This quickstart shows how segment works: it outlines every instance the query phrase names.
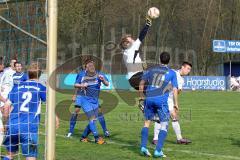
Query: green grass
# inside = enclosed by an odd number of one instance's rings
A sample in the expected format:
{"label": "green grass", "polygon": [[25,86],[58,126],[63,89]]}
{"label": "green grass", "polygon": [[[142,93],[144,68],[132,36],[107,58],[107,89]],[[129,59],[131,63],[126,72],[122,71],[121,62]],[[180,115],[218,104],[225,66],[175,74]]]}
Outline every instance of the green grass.
{"label": "green grass", "polygon": [[[193,143],[189,145],[175,145],[175,136],[172,129],[172,126],[169,127],[169,133],[164,148],[165,154],[169,157],[165,159],[190,160],[204,160],[209,159],[213,160],[240,159],[240,131],[239,127],[240,103],[240,93],[232,92],[183,92],[180,98],[181,119],[181,125],[183,136],[191,139]],[[142,117],[137,116],[141,115],[138,109],[133,106],[129,106],[120,99],[119,100],[119,104],[114,110],[105,115],[107,125],[111,133],[111,137],[107,139],[108,144],[104,145],[97,145],[93,143],[83,143],[79,142],[80,136],[86,124],[86,122],[81,121],[77,123],[74,135],[72,139],[66,139],[60,136],[57,137],[56,146],[57,159],[66,160],[78,160],[91,159],[95,160],[120,159],[147,159],[139,155],[140,132],[143,125]],[[66,135],[68,128],[68,122],[64,121],[61,121],[61,128],[56,132],[60,135]],[[154,149],[154,146],[150,144],[153,136],[153,124],[149,134],[149,148],[153,153]],[[59,95],[59,99],[67,99],[67,95]],[[101,126],[98,131],[102,134]]]}
{"label": "green grass", "polygon": [[[167,156],[166,160],[240,160],[240,128],[239,124],[240,108],[240,93],[234,92],[196,92],[183,92],[180,97],[180,109],[181,119],[180,123],[184,137],[191,139],[193,143],[189,145],[177,145],[175,136],[173,132],[171,124],[170,123],[168,136],[164,147],[164,151]],[[61,127],[57,130],[56,147],[56,159],[59,160],[115,160],[119,159],[120,160],[128,159],[135,160],[137,159],[142,160],[147,159],[139,154],[140,132],[143,125],[142,115],[137,107],[127,105],[125,102],[118,97],[119,100],[118,105],[115,109],[105,115],[106,122],[111,134],[111,138],[107,139],[106,138],[107,144],[103,145],[97,145],[93,143],[81,143],[79,140],[81,134],[87,123],[86,121],[77,122],[74,135],[72,139],[63,138],[68,131],[69,121],[61,121]],[[154,147],[151,143],[153,136],[153,126],[152,124],[149,134],[149,141],[148,145],[151,152],[154,152]],[[70,99],[71,95],[66,95],[58,94],[57,99],[58,101]],[[44,148],[44,141],[41,137],[40,154],[40,159],[42,159],[42,155]],[[109,99],[107,104],[106,108],[111,106],[111,99]],[[100,125],[98,128],[100,134],[103,134]],[[41,129],[43,133],[44,128],[42,125]],[[93,140],[93,136],[89,137]]]}

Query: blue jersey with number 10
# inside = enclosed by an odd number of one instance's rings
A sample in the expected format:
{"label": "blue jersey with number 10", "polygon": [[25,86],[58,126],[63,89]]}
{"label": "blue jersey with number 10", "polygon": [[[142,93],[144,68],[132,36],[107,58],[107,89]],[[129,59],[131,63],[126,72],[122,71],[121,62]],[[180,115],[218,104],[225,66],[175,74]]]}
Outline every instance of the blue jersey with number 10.
{"label": "blue jersey with number 10", "polygon": [[173,90],[173,88],[178,88],[176,73],[171,69],[166,66],[160,65],[162,66],[156,66],[147,70],[144,74],[142,78],[146,83],[147,84],[146,93],[146,97],[149,98],[156,98],[160,101],[163,102],[167,102],[168,96],[169,96],[169,92]]}
{"label": "blue jersey with number 10", "polygon": [[46,101],[46,87],[44,86],[40,83],[36,81],[34,81],[28,80],[30,81],[21,82],[16,87],[15,85],[9,95],[9,99],[12,103],[13,109],[11,113],[10,114],[8,123],[9,127],[13,133],[16,132],[25,133],[29,132],[34,133],[38,132],[38,128],[40,121],[41,105],[41,101]]}

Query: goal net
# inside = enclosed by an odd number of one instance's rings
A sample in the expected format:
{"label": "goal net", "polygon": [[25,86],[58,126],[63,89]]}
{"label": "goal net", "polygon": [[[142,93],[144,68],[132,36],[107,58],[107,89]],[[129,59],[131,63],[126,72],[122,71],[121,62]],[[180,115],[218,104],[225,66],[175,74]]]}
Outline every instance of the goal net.
{"label": "goal net", "polygon": [[[46,14],[46,0],[0,0],[0,55],[4,60],[5,66],[9,65],[11,59],[15,58],[23,64],[24,70],[33,61],[40,63],[44,72],[40,79],[44,82],[42,83],[46,82],[46,61],[47,53]],[[46,159],[46,150],[45,152],[46,144],[46,124],[45,120],[46,116],[46,105],[42,103],[41,112],[41,121],[39,130],[38,151],[38,159]],[[25,159],[21,151],[21,142],[19,145],[19,151],[13,159]],[[8,152],[2,144],[1,149],[1,156],[5,156]]]}

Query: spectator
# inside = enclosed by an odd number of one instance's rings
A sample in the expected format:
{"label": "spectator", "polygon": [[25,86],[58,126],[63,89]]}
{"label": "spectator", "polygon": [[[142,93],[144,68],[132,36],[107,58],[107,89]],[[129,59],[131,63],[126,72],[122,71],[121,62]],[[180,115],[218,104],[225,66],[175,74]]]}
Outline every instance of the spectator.
{"label": "spectator", "polygon": [[239,82],[240,78],[238,77],[239,78],[235,78],[233,75],[230,79],[230,89],[234,91],[239,90],[240,90],[240,83]]}

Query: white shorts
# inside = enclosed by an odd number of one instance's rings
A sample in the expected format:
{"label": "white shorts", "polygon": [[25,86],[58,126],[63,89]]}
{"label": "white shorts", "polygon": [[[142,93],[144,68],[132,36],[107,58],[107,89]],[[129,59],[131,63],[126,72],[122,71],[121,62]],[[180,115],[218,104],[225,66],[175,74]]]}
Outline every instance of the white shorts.
{"label": "white shorts", "polygon": [[[8,98],[8,95],[10,91],[4,91],[6,92],[1,92],[1,96],[6,99]],[[4,105],[4,103],[2,102],[0,102],[0,107],[3,107]]]}
{"label": "white shorts", "polygon": [[168,104],[169,112],[172,112],[174,109],[174,103],[172,98],[169,98],[168,100]]}

